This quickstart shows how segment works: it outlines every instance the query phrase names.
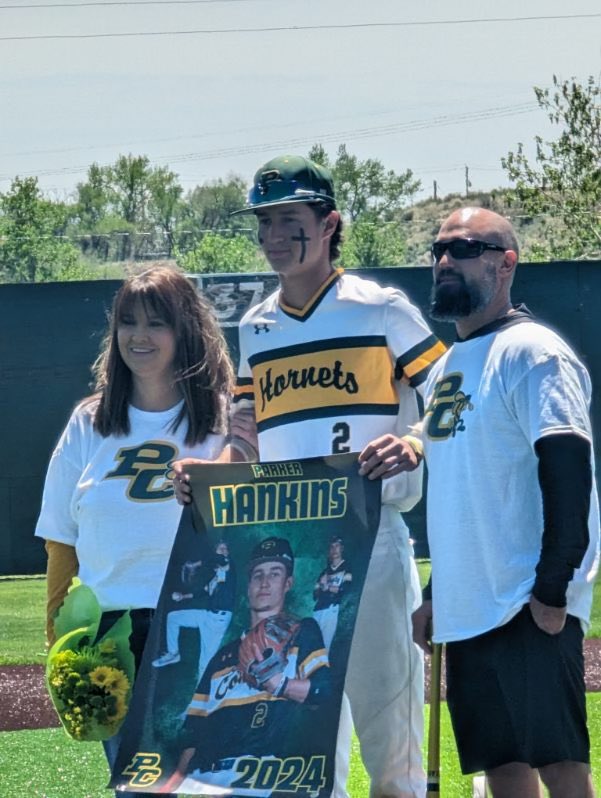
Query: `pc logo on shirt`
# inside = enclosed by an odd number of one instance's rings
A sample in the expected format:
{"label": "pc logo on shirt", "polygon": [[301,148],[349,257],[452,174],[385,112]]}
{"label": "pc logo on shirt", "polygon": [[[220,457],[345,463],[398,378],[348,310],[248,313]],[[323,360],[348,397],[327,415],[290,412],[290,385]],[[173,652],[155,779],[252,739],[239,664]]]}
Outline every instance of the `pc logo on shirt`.
{"label": "pc logo on shirt", "polygon": [[461,388],[464,377],[462,373],[449,373],[436,382],[431,398],[424,415],[424,428],[427,435],[434,440],[441,440],[453,437],[459,432],[465,431],[464,412],[474,410],[470,395],[465,393]]}
{"label": "pc logo on shirt", "polygon": [[162,501],[170,499],[174,496],[172,481],[174,474],[171,467],[172,462],[178,458],[178,448],[163,441],[148,441],[137,446],[120,449],[114,458],[120,462],[116,468],[105,475],[105,479],[111,479],[122,478],[130,481],[125,495],[133,501],[147,502],[152,501]]}

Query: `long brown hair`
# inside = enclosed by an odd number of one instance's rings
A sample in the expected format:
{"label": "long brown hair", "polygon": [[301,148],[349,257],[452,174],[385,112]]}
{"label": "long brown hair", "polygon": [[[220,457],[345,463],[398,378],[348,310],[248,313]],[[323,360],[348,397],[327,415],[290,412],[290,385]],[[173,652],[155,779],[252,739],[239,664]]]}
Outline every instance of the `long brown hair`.
{"label": "long brown hair", "polygon": [[120,355],[117,340],[117,329],[121,320],[133,311],[135,303],[140,301],[148,315],[156,315],[173,329],[176,341],[174,368],[176,381],[181,391],[184,403],[172,426],[175,431],[185,419],[188,425],[185,441],[188,446],[203,441],[209,432],[225,433],[227,429],[228,404],[233,384],[233,369],[225,340],[208,302],[199,294],[189,279],[178,270],[166,267],[155,267],[125,281],[114,298],[107,331],[101,352],[94,365],[96,398],[100,400],[94,418],[94,428],[104,437],[114,434],[126,434],[130,431],[129,408],[132,392],[132,374]]}

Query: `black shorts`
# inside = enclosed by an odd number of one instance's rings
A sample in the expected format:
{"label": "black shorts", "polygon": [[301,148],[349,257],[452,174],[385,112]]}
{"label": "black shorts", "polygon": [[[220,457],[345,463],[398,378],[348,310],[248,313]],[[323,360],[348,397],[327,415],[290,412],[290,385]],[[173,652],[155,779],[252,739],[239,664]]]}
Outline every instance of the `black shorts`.
{"label": "black shorts", "polygon": [[528,604],[510,622],[478,637],[446,644],[447,700],[456,739],[462,771],[466,774],[491,769],[510,762],[526,763],[535,768],[563,761],[590,762],[590,748],[586,720],[583,644],[583,634],[579,620],[569,615],[563,632],[555,636],[542,632],[533,621]]}

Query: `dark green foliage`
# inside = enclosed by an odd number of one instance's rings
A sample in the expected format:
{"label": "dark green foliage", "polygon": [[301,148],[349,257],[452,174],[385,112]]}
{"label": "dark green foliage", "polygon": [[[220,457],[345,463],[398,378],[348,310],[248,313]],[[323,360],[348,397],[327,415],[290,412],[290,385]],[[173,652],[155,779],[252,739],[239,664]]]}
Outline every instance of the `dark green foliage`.
{"label": "dark green foliage", "polygon": [[344,144],[339,145],[335,161],[331,161],[322,145],[315,144],[307,157],[331,169],[334,179],[337,206],[346,225],[340,263],[348,268],[362,268],[400,265],[405,262],[406,243],[405,234],[396,221],[395,216],[415,195],[420,187],[420,181],[415,179],[410,168],[400,174],[388,169],[377,159],[360,160],[349,152]]}
{"label": "dark green foliage", "polygon": [[69,210],[67,206],[44,199],[39,189],[37,178],[17,178],[13,182],[8,192],[0,195],[0,280],[8,282],[32,282],[53,279],[63,269],[73,268],[78,263],[78,251],[65,237],[69,218]]}
{"label": "dark green foliage", "polygon": [[533,259],[601,258],[601,85],[591,76],[582,84],[574,78],[562,81],[554,75],[552,89],[534,88],[537,101],[541,109],[545,111],[551,123],[559,128],[558,138],[545,142],[540,135],[535,138],[536,150],[535,162],[531,163],[524,152],[524,145],[520,142],[516,152],[510,152],[501,162],[514,186],[510,201],[532,217],[543,215],[544,237],[539,246],[533,249]]}

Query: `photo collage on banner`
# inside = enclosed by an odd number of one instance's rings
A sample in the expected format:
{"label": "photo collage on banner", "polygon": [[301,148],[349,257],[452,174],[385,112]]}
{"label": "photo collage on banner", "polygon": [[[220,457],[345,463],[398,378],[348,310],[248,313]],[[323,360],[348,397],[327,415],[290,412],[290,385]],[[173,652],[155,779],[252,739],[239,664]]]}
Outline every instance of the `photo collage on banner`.
{"label": "photo collage on banner", "polygon": [[184,509],[134,693],[110,787],[131,792],[250,796],[327,796],[332,791],[337,733],[347,662],[359,601],[379,521],[381,482],[359,477],[356,453],[306,460],[256,464],[204,465],[189,468],[194,502]]}

